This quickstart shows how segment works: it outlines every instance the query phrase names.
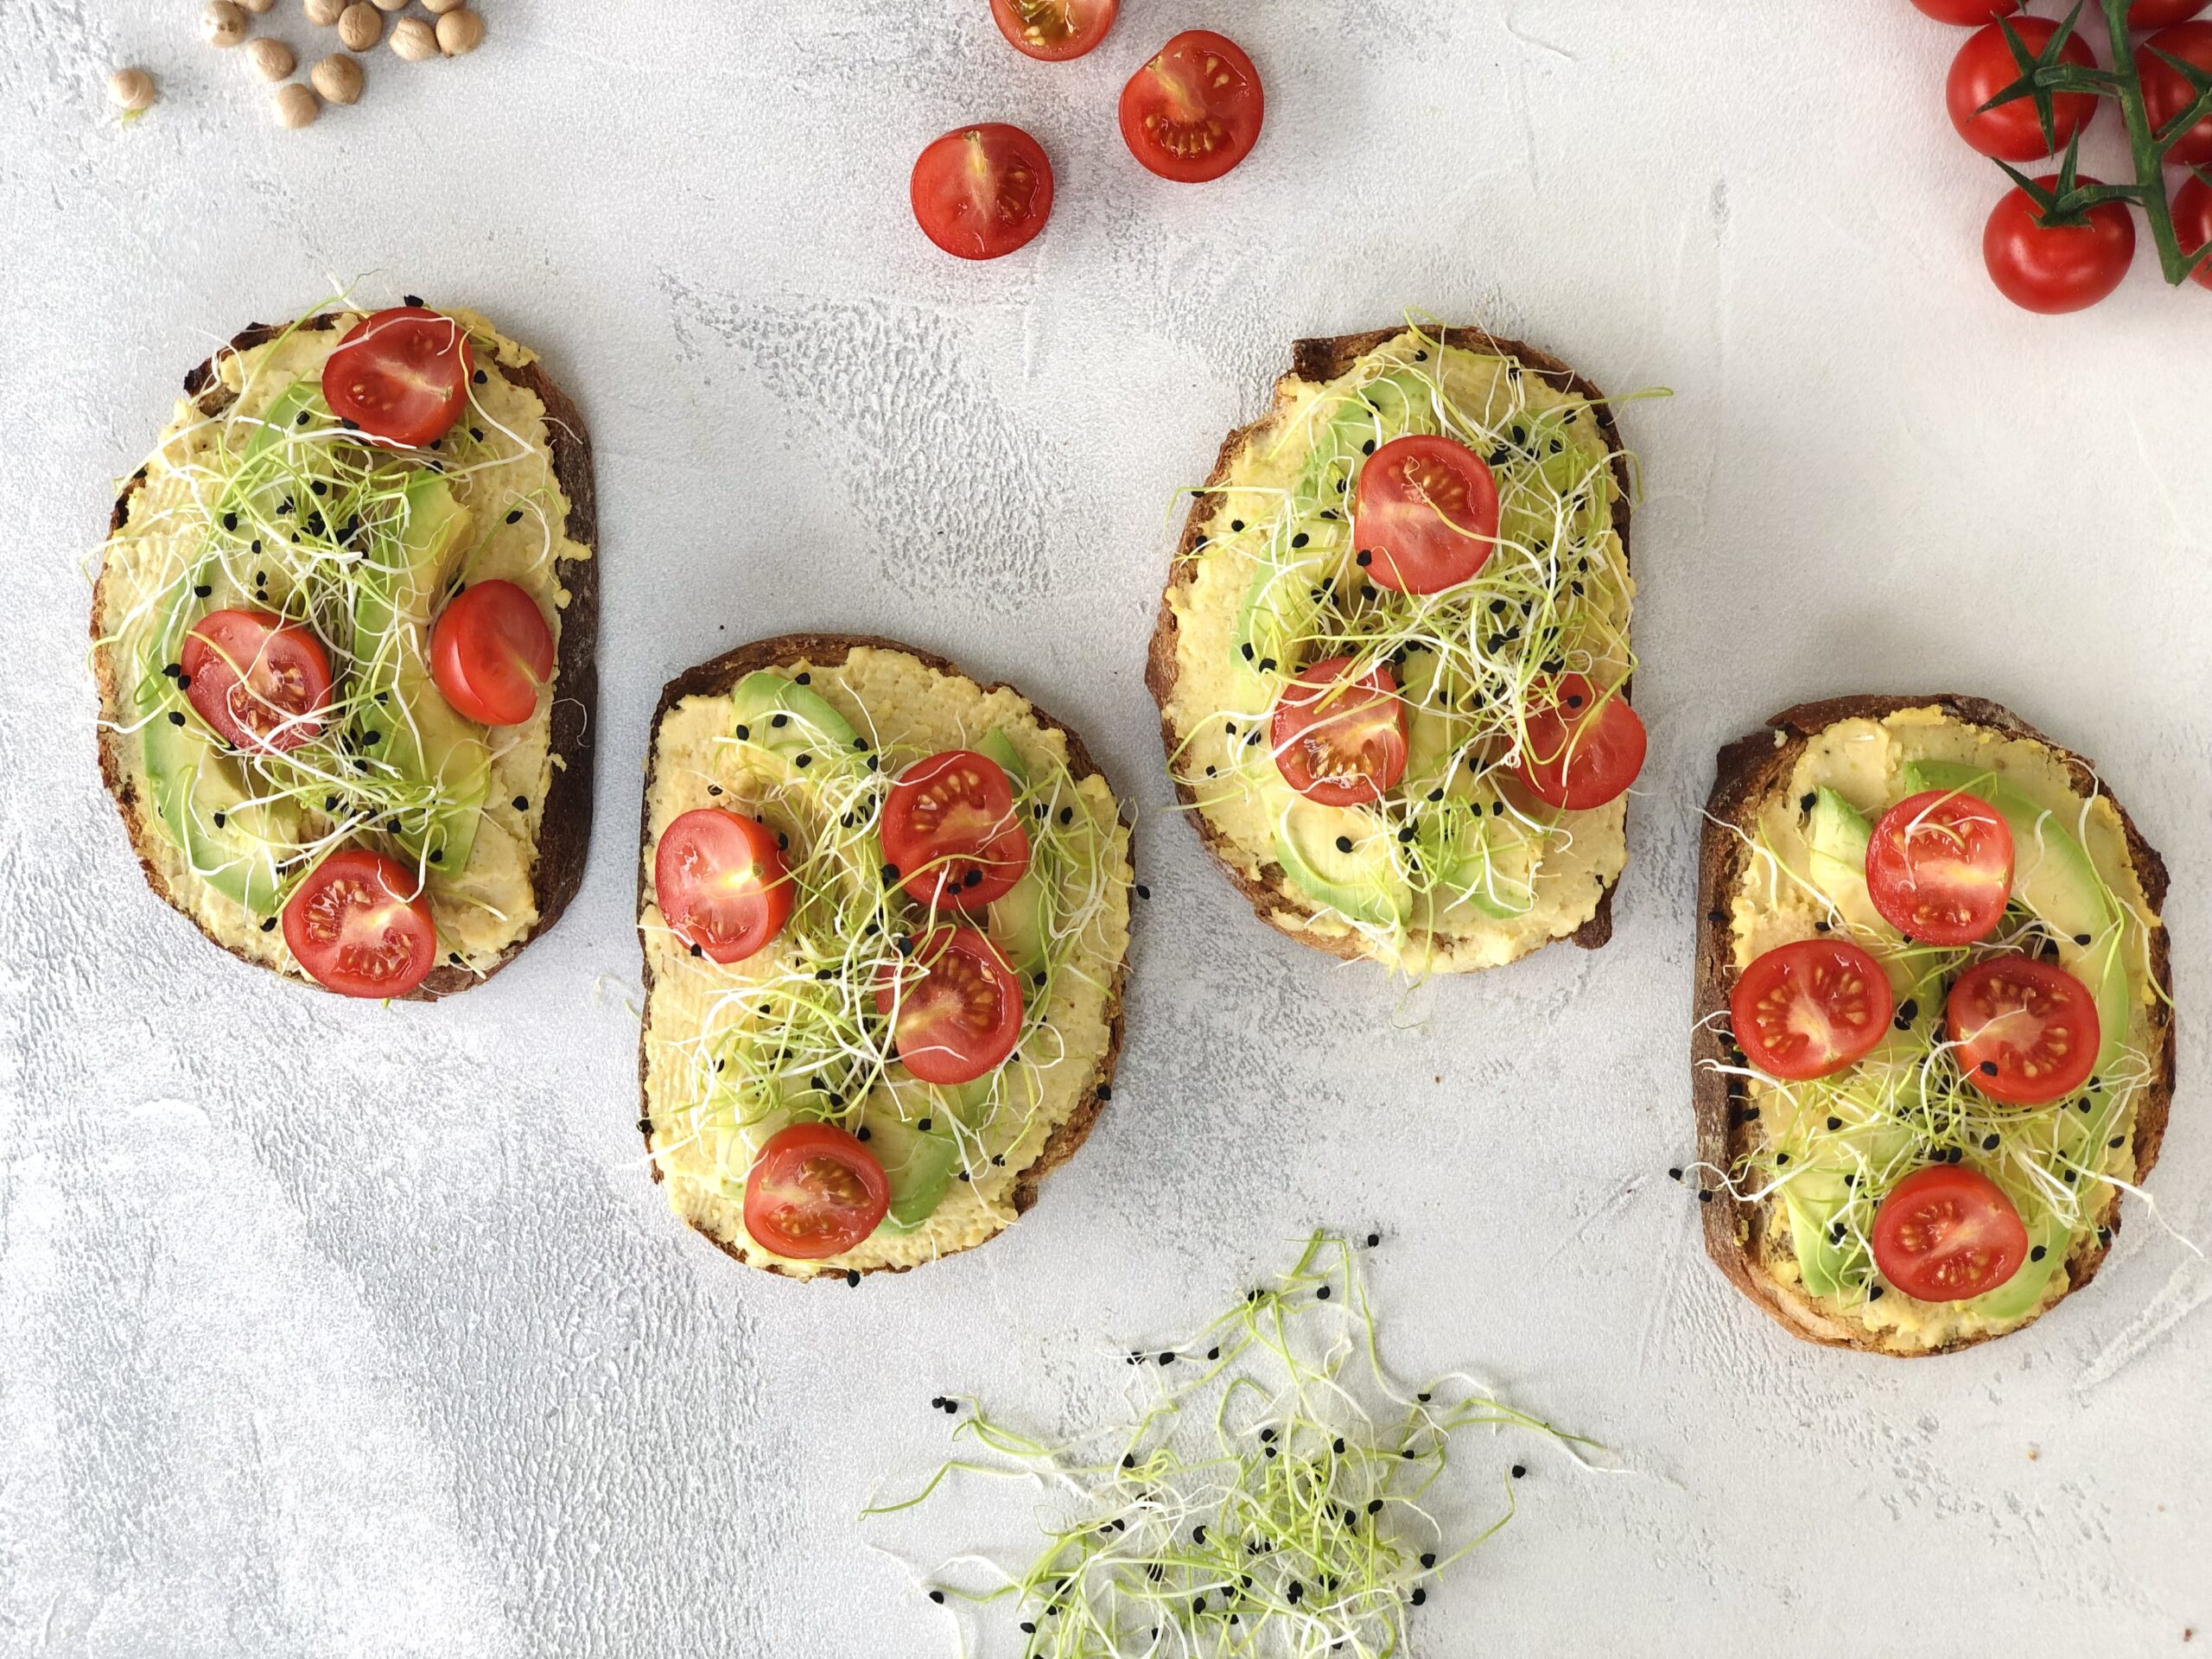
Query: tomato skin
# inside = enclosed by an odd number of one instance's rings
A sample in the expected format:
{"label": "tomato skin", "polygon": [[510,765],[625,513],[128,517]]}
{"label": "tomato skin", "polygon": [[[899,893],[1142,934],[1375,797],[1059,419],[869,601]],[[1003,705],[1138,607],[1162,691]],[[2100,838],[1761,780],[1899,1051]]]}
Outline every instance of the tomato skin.
{"label": "tomato skin", "polygon": [[703,807],[680,815],[664,828],[655,853],[655,895],[664,920],[679,938],[708,958],[724,965],[750,958],[772,941],[788,920],[794,903],[794,891],[775,834],[757,820],[721,809]]}
{"label": "tomato skin", "polygon": [[1830,1075],[1859,1061],[1884,1038],[1893,1012],[1893,995],[1884,970],[1867,951],[1845,940],[1827,938],[1792,942],[1764,953],[1746,968],[1730,993],[1731,1029],[1751,1064],[1773,1077],[1800,1082]]}
{"label": "tomato skin", "polygon": [[1963,945],[1982,938],[1996,927],[2008,902],[2014,868],[2014,849],[2010,829],[1999,813],[1977,797],[1958,791],[1929,791],[1908,798],[1886,811],[1873,830],[1865,865],[1870,899],[1882,917],[1910,938],[1939,945]]}
{"label": "tomato skin", "polygon": [[2020,0],[1912,0],[1912,3],[1923,14],[1941,22],[1967,27],[1977,27],[1986,24],[1993,16],[2017,12]]}
{"label": "tomato skin", "polygon": [[555,664],[555,641],[537,603],[524,589],[509,581],[493,580],[473,584],[447,604],[433,631],[429,659],[434,682],[450,705],[467,718],[493,728],[522,724],[536,711],[539,690],[550,681]]}
{"label": "tomato skin", "polygon": [[1294,791],[1324,805],[1345,806],[1376,802],[1402,779],[1408,762],[1408,714],[1393,674],[1379,662],[1361,677],[1344,678],[1356,658],[1341,655],[1313,664],[1295,676],[1277,699],[1270,721],[1271,749],[1279,772]]}
{"label": "tomato skin", "polygon": [[1221,177],[1241,162],[1257,143],[1264,117],[1264,92],[1250,58],[1229,38],[1209,30],[1193,29],[1175,35],[1130,79],[1121,94],[1118,121],[1130,153],[1149,171],[1174,182],[1205,182]]}
{"label": "tomato skin", "polygon": [[940,928],[915,943],[905,964],[887,966],[878,980],[878,1013],[895,1018],[893,1035],[899,1060],[916,1079],[947,1087],[975,1081],[995,1069],[1013,1051],[1022,1024],[1023,1001],[1020,982],[996,949],[982,933],[965,926]]}
{"label": "tomato skin", "polygon": [[1981,962],[1961,975],[1946,1000],[1947,1032],[1961,1073],[1981,1093],[2007,1105],[2036,1106],[2060,1099],[2082,1086],[2094,1070],[2102,1033],[2094,996],[2079,979],[2052,963],[2023,956],[2005,956]]}
{"label": "tomato skin", "polygon": [[1495,550],[1501,513],[1495,477],[1486,461],[1462,442],[1440,435],[1411,435],[1389,441],[1363,463],[1354,498],[1354,540],[1360,561],[1376,586],[1412,594],[1433,594],[1465,582],[1479,572]]}
{"label": "tomato skin", "polygon": [[[2017,162],[2044,159],[2063,149],[2095,118],[2099,100],[2089,93],[2063,93],[2053,98],[2054,145],[2044,140],[2033,99],[2021,99],[1985,111],[1980,106],[2022,76],[2002,27],[1992,22],[1968,38],[1955,58],[1946,83],[1946,104],[1954,127],[1970,147],[1986,156]],[[2028,16],[2012,25],[2029,52],[2039,55],[2058,30],[2055,22]],[[2067,64],[2090,67],[2095,61],[2088,45],[2077,33],[2069,35],[2060,57]]]}
{"label": "tomato skin", "polygon": [[180,651],[179,664],[186,696],[203,721],[232,748],[275,753],[293,750],[319,736],[323,722],[311,715],[326,706],[332,683],[327,655],[311,629],[269,613],[229,609],[208,613],[191,627]]}
{"label": "tomato skin", "polygon": [[[2135,0],[2129,10],[2129,28],[2139,31],[2161,29],[2197,16],[2212,0]],[[2092,14],[2097,9],[2093,5],[2089,9]]]}
{"label": "tomato skin", "polygon": [[918,223],[928,238],[944,252],[978,262],[1002,257],[1025,245],[1042,230],[1052,211],[1055,176],[1043,149],[1027,131],[1007,124],[988,123],[954,129],[931,142],[918,158],[910,181],[910,201]]}
{"label": "tomato skin", "polygon": [[1102,41],[1116,20],[1120,0],[991,0],[992,16],[1007,41],[1025,55],[1043,61],[1067,61],[1086,54]]}
{"label": "tomato skin", "polygon": [[2012,1278],[2027,1257],[2029,1239],[2018,1211],[2008,1196],[1989,1177],[1968,1167],[1939,1163],[1917,1170],[1897,1183],[1878,1208],[1869,1236],[1875,1264],[1884,1278],[1906,1294],[1925,1301],[1963,1300],[1999,1287]]}
{"label": "tomato skin", "polygon": [[436,933],[431,910],[413,872],[388,855],[362,848],[348,848],[329,855],[305,878],[284,907],[281,921],[285,941],[301,966],[321,984],[344,995],[378,999],[404,996],[421,984],[436,962]]}
{"label": "tomato skin", "polygon": [[[2196,92],[2177,70],[2157,54],[2160,52],[2190,63],[2201,70],[2212,70],[2212,22],[2186,22],[2162,29],[2139,46],[2135,54],[2145,111],[2155,135],[2183,114],[2196,98]],[[2167,165],[2195,167],[2212,163],[2212,115],[2207,115],[2187,130],[2165,153]]]}
{"label": "tomato skin", "polygon": [[1526,715],[1527,738],[1516,772],[1521,785],[1540,802],[1560,810],[1583,810],[1604,805],[1624,792],[1640,773],[1649,747],[1646,728],[1623,696],[1602,696],[1585,675],[1571,673],[1530,686],[1538,704]]}
{"label": "tomato skin", "polygon": [[837,1126],[819,1122],[792,1124],[771,1137],[758,1153],[747,1178],[743,1211],[746,1230],[754,1242],[774,1255],[794,1260],[821,1260],[840,1255],[861,1243],[874,1231],[889,1208],[889,1185],[880,1161],[853,1135]]}
{"label": "tomato skin", "polygon": [[426,308],[409,305],[377,311],[351,329],[324,363],[321,382],[325,400],[335,414],[352,422],[369,436],[404,447],[421,447],[448,433],[467,407],[474,360],[467,332],[456,321]]}
{"label": "tomato skin", "polygon": [[[1999,200],[1984,227],[1985,264],[2000,292],[2024,309],[2044,315],[2060,315],[2084,309],[2108,296],[2124,279],[2135,255],[2136,229],[2129,208],[2119,202],[2099,203],[2079,226],[2046,226],[2038,222],[2032,198],[2016,186]],[[2076,183],[2089,186],[2099,181],[2080,175]],[[2036,181],[2045,188],[2055,184],[2055,176]]]}
{"label": "tomato skin", "polygon": [[940,752],[906,768],[892,786],[882,810],[879,833],[886,863],[899,872],[901,887],[918,903],[966,912],[983,907],[1012,890],[1028,868],[1032,853],[1027,832],[1015,811],[1011,782],[997,762],[973,750]]}
{"label": "tomato skin", "polygon": [[[2186,255],[2193,255],[2212,239],[2212,188],[2193,174],[2183,182],[2173,196],[2171,209],[2180,250]],[[2197,265],[2191,274],[2191,279],[2200,285],[2212,289],[2212,260]]]}

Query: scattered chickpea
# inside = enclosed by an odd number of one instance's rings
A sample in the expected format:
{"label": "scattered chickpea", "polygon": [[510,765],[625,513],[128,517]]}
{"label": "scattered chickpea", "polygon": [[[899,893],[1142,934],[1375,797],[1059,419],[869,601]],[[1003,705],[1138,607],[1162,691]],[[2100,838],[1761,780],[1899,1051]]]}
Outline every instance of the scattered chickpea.
{"label": "scattered chickpea", "polygon": [[463,5],[440,16],[435,26],[436,39],[441,50],[448,57],[462,55],[475,49],[483,41],[485,25],[480,15]]}
{"label": "scattered chickpea", "polygon": [[296,66],[296,60],[291,48],[283,41],[269,37],[260,37],[250,42],[247,48],[249,59],[256,72],[266,81],[276,82],[286,79],[292,74]]}
{"label": "scattered chickpea", "polygon": [[276,0],[238,0],[248,13],[257,15],[265,14],[272,10]]}
{"label": "scattered chickpea", "polygon": [[400,20],[395,25],[391,41],[391,48],[397,55],[408,61],[422,61],[438,55],[440,49],[435,29],[427,19],[410,16]]}
{"label": "scattered chickpea", "polygon": [[279,124],[289,129],[304,128],[314,122],[319,111],[319,102],[314,91],[303,83],[290,81],[274,88],[274,103],[276,118]]}
{"label": "scattered chickpea", "polygon": [[327,27],[337,23],[347,0],[303,0],[303,10],[309,22],[318,26]]}
{"label": "scattered chickpea", "polygon": [[363,72],[357,60],[342,52],[326,56],[313,66],[309,74],[315,89],[323,99],[334,105],[349,105],[358,102],[363,88]]}
{"label": "scattered chickpea", "polygon": [[378,9],[387,13],[395,12],[404,10],[410,0],[372,0]]}
{"label": "scattered chickpea", "polygon": [[156,85],[150,74],[142,68],[132,67],[117,69],[109,78],[107,86],[110,100],[119,109],[129,113],[137,113],[151,106],[156,97]]}
{"label": "scattered chickpea", "polygon": [[424,9],[435,15],[442,15],[454,10],[464,3],[466,0],[423,0]]}
{"label": "scattered chickpea", "polygon": [[249,28],[247,15],[234,0],[209,0],[202,13],[203,35],[210,44],[221,48],[235,47],[245,39]]}
{"label": "scattered chickpea", "polygon": [[365,51],[374,47],[381,38],[384,26],[383,15],[367,0],[351,0],[339,16],[338,31],[342,44],[354,52]]}

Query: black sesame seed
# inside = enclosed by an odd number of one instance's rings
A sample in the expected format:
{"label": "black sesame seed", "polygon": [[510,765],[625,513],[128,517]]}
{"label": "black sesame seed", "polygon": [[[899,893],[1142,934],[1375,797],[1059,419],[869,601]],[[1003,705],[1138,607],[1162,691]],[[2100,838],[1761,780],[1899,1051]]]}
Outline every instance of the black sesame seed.
{"label": "black sesame seed", "polygon": [[1308,544],[1310,538],[1306,532],[1300,531],[1293,537],[1291,544],[1294,549],[1302,548]]}
{"label": "black sesame seed", "polygon": [[933,1117],[922,1117],[918,1123],[918,1128],[920,1133],[928,1134],[933,1127]]}
{"label": "black sesame seed", "polygon": [[861,1275],[858,1270],[849,1269],[846,1274],[846,1281],[849,1287],[857,1287],[861,1282]]}
{"label": "black sesame seed", "polygon": [[1437,1558],[1433,1552],[1426,1552],[1420,1556],[1420,1563],[1424,1569],[1433,1569],[1435,1565]]}
{"label": "black sesame seed", "polygon": [[1869,1300],[1878,1300],[1885,1294],[1885,1287],[1878,1283],[1870,1286],[1868,1293]]}
{"label": "black sesame seed", "polygon": [[738,724],[734,730],[734,735],[739,741],[742,741],[749,740],[749,728],[744,724]]}
{"label": "black sesame seed", "polygon": [[180,711],[169,711],[168,718],[169,721],[173,726],[182,727],[186,722],[185,715]]}
{"label": "black sesame seed", "polygon": [[794,766],[800,769],[804,769],[810,764],[811,755],[803,753],[794,758]]}
{"label": "black sesame seed", "polygon": [[213,814],[213,821],[215,827],[219,829],[225,827],[226,820],[226,816],[224,812],[218,810]]}
{"label": "black sesame seed", "polygon": [[1984,1075],[1993,1076],[1998,1074],[1999,1067],[1993,1061],[1982,1061],[1976,1069]]}
{"label": "black sesame seed", "polygon": [[1335,844],[1339,853],[1349,854],[1353,850],[1353,842],[1349,836],[1340,835],[1336,838]]}
{"label": "black sesame seed", "polygon": [[264,919],[261,924],[261,931],[264,932],[273,931],[277,925],[277,918],[271,917]]}
{"label": "black sesame seed", "polygon": [[1839,1130],[1842,1126],[1842,1121],[1840,1116],[1832,1115],[1827,1118],[1827,1128],[1831,1131]]}
{"label": "black sesame seed", "polygon": [[870,1127],[864,1124],[855,1133],[855,1139],[861,1141],[865,1142],[872,1139],[872,1130]]}
{"label": "black sesame seed", "polygon": [[2045,1246],[2039,1244],[2033,1246],[2030,1253],[2030,1259],[2033,1262],[2040,1262],[2046,1258],[2047,1250]]}
{"label": "black sesame seed", "polygon": [[194,585],[194,591],[196,597],[205,598],[209,596],[212,593],[212,585],[207,583],[201,583]]}
{"label": "black sesame seed", "polygon": [[1058,815],[1058,821],[1064,827],[1072,823],[1073,813],[1071,807],[1063,806]]}
{"label": "black sesame seed", "polygon": [[474,372],[472,378],[474,384],[480,385],[487,383],[487,376],[485,371],[479,369]]}
{"label": "black sesame seed", "polygon": [[1147,884],[1140,882],[1135,884],[1134,891],[1140,899],[1148,900],[1151,895],[1150,889]]}
{"label": "black sesame seed", "polygon": [[1427,1599],[1426,1588],[1417,1586],[1413,1591],[1409,1599],[1410,1605],[1417,1607],[1424,1605]]}

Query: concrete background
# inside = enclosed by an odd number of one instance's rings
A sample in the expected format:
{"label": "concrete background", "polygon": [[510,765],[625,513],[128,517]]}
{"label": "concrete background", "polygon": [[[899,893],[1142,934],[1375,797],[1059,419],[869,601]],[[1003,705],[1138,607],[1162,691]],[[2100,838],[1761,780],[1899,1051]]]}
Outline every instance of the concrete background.
{"label": "concrete background", "polygon": [[[301,133],[276,130],[243,57],[200,47],[186,1],[0,0],[0,524],[13,582],[0,631],[0,1651],[10,1656],[944,1654],[953,1632],[875,1541],[950,1554],[974,1536],[959,1507],[894,1539],[856,1525],[866,1497],[925,1475],[946,1444],[928,1395],[957,1389],[1048,1428],[1123,1406],[1116,1344],[1180,1332],[1322,1221],[1385,1231],[1376,1287],[1404,1369],[1480,1363],[1522,1404],[1615,1446],[1635,1475],[1595,1478],[1522,1443],[1474,1453],[1531,1463],[1519,1518],[1420,1615],[1425,1653],[1879,1652],[2148,1654],[2212,1637],[2212,1274],[2138,1202],[2100,1283],[2024,1335],[1950,1359],[1900,1364],[1794,1344],[1707,1266],[1684,1186],[1693,851],[1714,746],[1797,698],[1850,689],[1954,689],[1994,696],[2099,760],[2170,865],[2185,1079],[2152,1192],[2174,1230],[2212,1241],[2202,986],[2212,982],[2212,601],[2207,601],[2212,294],[2166,291],[2145,259],[2113,302],[2069,321],[2012,311],[1980,270],[1979,229],[2001,181],[1950,135],[1939,94],[1955,35],[1892,0],[1131,0],[1108,44],[1074,66],[1033,66],[1001,45],[981,0],[486,2],[487,44],[456,64],[370,57],[368,97]],[[606,575],[599,840],[580,902],[496,983],[435,1009],[343,1005],[222,959],[142,889],[93,769],[83,633],[88,568],[114,486],[151,443],[182,372],[245,321],[288,316],[341,284],[475,305],[543,351],[595,428]],[[640,1167],[634,1130],[632,834],[646,718],[666,676],[743,638],[817,626],[901,634],[1021,684],[1077,725],[1140,806],[1143,912],[1123,1073],[1096,1135],[1023,1224],[985,1250],[857,1292],[746,1274],[677,1229]],[[1412,305],[1541,342],[1616,391],[1672,387],[1623,419],[1649,484],[1637,523],[1638,702],[1653,734],[1614,945],[1405,995],[1262,931],[1171,815],[1141,664],[1177,500],[1306,334],[1387,323]],[[1112,125],[1118,86],[1160,40],[1197,22],[1233,30],[1267,78],[1268,128],[1253,159],[1213,187],[1168,187],[1134,166]],[[937,255],[907,216],[906,172],[929,137],[985,117],[1030,124],[1058,169],[1055,219],[1029,251],[980,269]],[[165,97],[142,124],[118,125],[100,83],[122,61],[151,67]],[[273,29],[311,57],[316,34],[282,0]]]}

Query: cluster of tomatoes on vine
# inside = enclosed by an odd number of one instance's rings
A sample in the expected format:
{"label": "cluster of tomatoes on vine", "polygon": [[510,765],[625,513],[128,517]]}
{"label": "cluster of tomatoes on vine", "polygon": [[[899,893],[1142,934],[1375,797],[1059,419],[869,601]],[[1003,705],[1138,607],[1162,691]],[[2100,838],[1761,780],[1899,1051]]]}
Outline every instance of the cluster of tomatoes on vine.
{"label": "cluster of tomatoes on vine", "polygon": [[[1183,183],[1211,181],[1230,171],[1248,155],[1260,137],[1264,102],[1262,84],[1250,59],[1232,40],[1210,30],[1192,29],[1176,35],[1132,75],[1120,96],[1119,121],[1123,139],[1139,163],[1161,177]],[[910,185],[912,208],[925,234],[944,251],[969,260],[993,259],[1019,249],[1041,232],[1052,207],[1055,179],[1045,150],[1027,131],[1007,123],[982,123],[955,128],[925,147],[914,167]],[[988,0],[995,20],[1008,42],[1029,58],[1049,62],[1071,60],[1096,48],[1112,28],[1121,0]]]}

